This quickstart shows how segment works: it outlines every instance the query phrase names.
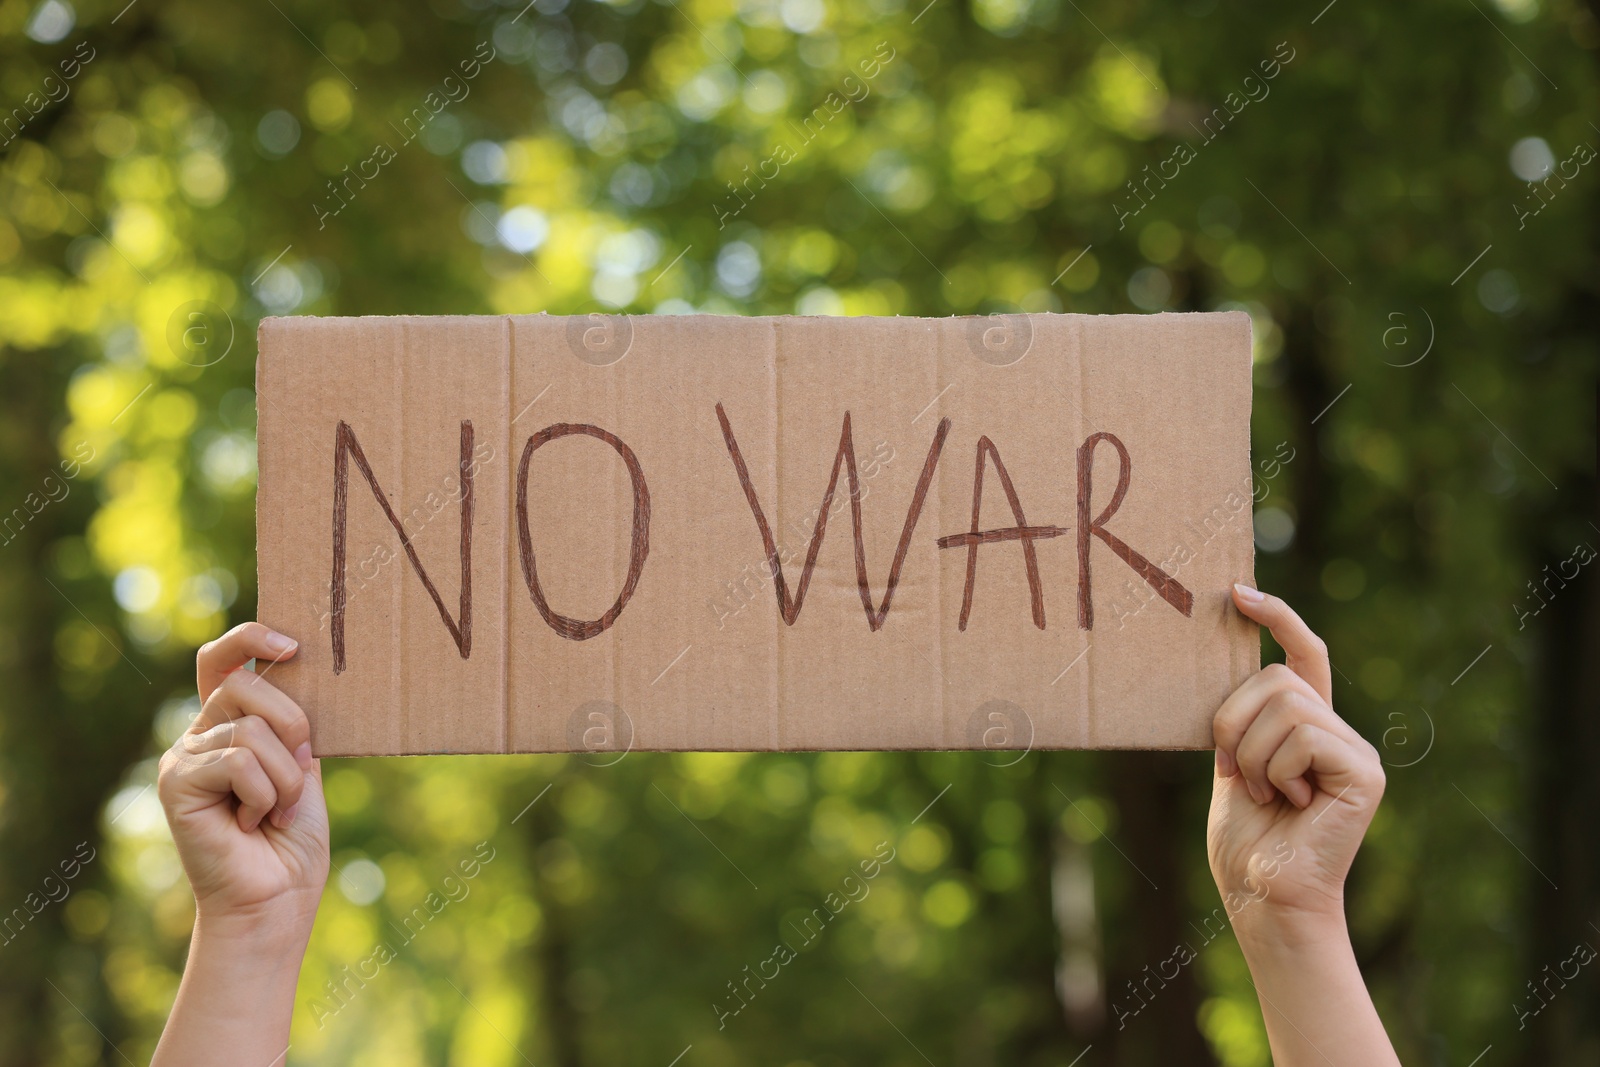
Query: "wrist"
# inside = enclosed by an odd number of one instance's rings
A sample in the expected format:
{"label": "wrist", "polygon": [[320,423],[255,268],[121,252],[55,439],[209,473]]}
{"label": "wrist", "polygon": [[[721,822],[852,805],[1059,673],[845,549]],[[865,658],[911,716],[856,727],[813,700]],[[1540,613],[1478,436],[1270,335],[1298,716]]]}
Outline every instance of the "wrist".
{"label": "wrist", "polygon": [[1258,906],[1244,909],[1233,921],[1236,937],[1246,954],[1285,950],[1290,952],[1350,946],[1349,935],[1341,900],[1325,907],[1305,908],[1264,902]]}
{"label": "wrist", "polygon": [[189,953],[173,1010],[152,1063],[158,1067],[218,1062],[214,1052],[223,1047],[233,1054],[229,1062],[256,1062],[281,1064],[289,1040],[294,998],[315,912],[281,899],[254,908],[219,907],[216,901],[202,902],[198,908]]}
{"label": "wrist", "polygon": [[297,960],[304,953],[314,925],[317,899],[281,898],[267,903],[245,906],[222,906],[204,901],[197,901],[193,941],[195,949],[216,949],[238,957],[261,957],[280,960],[291,954]]}
{"label": "wrist", "polygon": [[310,926],[284,921],[278,916],[263,917],[231,915],[196,918],[183,979],[187,994],[206,1013],[223,1020],[257,1013],[265,1025],[286,1030],[310,934]]}

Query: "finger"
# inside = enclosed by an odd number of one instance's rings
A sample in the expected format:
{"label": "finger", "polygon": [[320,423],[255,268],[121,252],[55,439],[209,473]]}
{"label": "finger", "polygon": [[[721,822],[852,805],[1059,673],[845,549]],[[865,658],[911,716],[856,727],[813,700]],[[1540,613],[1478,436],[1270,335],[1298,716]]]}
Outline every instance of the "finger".
{"label": "finger", "polygon": [[1278,598],[1237,583],[1233,591],[1234,602],[1243,614],[1268,628],[1286,654],[1288,667],[1308,682],[1323,700],[1332,703],[1331,673],[1326,645],[1285,602]]}
{"label": "finger", "polygon": [[1271,699],[1281,691],[1299,691],[1309,698],[1316,698],[1315,692],[1306,681],[1283,664],[1269,664],[1239,686],[1223,703],[1213,721],[1213,734],[1218,751],[1231,758],[1236,756],[1238,746],[1256,718]]}
{"label": "finger", "polygon": [[302,769],[308,768],[311,758],[309,722],[302,709],[290,698],[261,677],[250,672],[237,671],[222,680],[202,706],[201,711],[190,728],[192,732],[200,733],[222,724],[248,716],[256,716],[265,721]]}
{"label": "finger", "polygon": [[176,752],[176,745],[160,781],[169,809],[181,814],[207,807],[230,795],[238,797],[239,807],[235,814],[239,827],[250,833],[277,804],[277,793],[271,779],[250,748],[236,746],[219,750],[213,760],[198,759]]}
{"label": "finger", "polygon": [[[1300,723],[1290,734],[1271,759],[1268,771],[1270,779],[1287,793],[1294,789],[1303,800],[1295,799],[1296,805],[1304,808],[1313,802],[1318,791],[1328,794],[1336,803],[1344,800],[1348,794],[1354,793],[1349,802],[1359,806],[1369,801],[1371,792],[1381,795],[1383,785],[1381,769],[1374,757],[1358,746],[1312,723]],[[1301,793],[1293,783],[1297,781],[1309,783],[1311,775],[1315,777],[1316,789]]]}
{"label": "finger", "polygon": [[225,678],[255,658],[274,662],[292,657],[298,642],[255,621],[240,624],[215,640],[200,647],[196,658],[198,691],[202,701],[206,700]]}
{"label": "finger", "polygon": [[[1262,804],[1271,802],[1278,795],[1268,771],[1270,761],[1292,732],[1300,725],[1313,719],[1315,706],[1321,701],[1296,689],[1284,688],[1269,698],[1239,744],[1235,756],[1242,776],[1253,799]],[[1306,790],[1284,791],[1291,799],[1309,792],[1309,784],[1304,783]]]}
{"label": "finger", "polygon": [[193,759],[204,761],[214,753],[233,748],[245,748],[251,751],[270,780],[276,794],[276,804],[270,816],[274,824],[283,827],[291,822],[305,785],[305,771],[269,724],[262,718],[252,715],[219,725],[200,734],[189,734],[180,739],[179,746]]}
{"label": "finger", "polygon": [[1309,806],[1315,796],[1316,790],[1307,777],[1309,769],[1301,769],[1299,774],[1293,774],[1303,760],[1309,768],[1309,756],[1302,757],[1296,750],[1302,747],[1309,747],[1314,743],[1305,739],[1311,731],[1319,728],[1307,722],[1296,725],[1273,756],[1265,771],[1273,784],[1296,807],[1303,810]]}

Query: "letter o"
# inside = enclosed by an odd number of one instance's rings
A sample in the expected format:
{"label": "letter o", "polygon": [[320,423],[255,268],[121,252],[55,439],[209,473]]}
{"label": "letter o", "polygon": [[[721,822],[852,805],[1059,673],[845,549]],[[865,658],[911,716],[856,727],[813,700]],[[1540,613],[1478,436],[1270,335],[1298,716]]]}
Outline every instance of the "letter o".
{"label": "letter o", "polygon": [[[546,623],[561,636],[571,640],[584,640],[597,636],[613,624],[635,591],[649,548],[650,497],[642,468],[634,452],[616,436],[596,426],[563,423],[549,426],[535,433],[526,444],[519,466],[517,502],[520,556],[522,571],[534,604]],[[605,442],[616,451],[626,465],[632,484],[634,500],[629,567],[622,590],[614,604],[597,620],[581,620],[562,615],[549,608],[538,579],[529,526],[527,499],[528,474],[533,453],[550,441],[575,434],[591,436]]]}

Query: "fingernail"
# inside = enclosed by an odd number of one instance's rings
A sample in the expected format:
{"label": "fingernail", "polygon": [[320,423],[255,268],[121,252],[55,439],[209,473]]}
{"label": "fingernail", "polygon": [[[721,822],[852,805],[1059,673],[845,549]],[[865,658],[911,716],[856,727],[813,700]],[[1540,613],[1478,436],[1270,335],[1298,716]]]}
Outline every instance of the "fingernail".
{"label": "fingernail", "polygon": [[1249,792],[1254,801],[1259,805],[1263,805],[1271,798],[1263,795],[1265,790],[1252,782],[1248,782],[1247,787]]}
{"label": "fingernail", "polygon": [[283,811],[282,827],[286,828],[294,822],[298,809],[298,803]]}
{"label": "fingernail", "polygon": [[290,651],[296,647],[296,641],[284,635],[274,632],[270,632],[264,637],[264,642],[270,651],[281,655]]}
{"label": "fingernail", "polygon": [[308,742],[303,742],[297,748],[294,753],[295,759],[303,771],[309,771],[312,765],[312,749]]}
{"label": "fingernail", "polygon": [[1257,590],[1241,583],[1236,583],[1233,588],[1240,599],[1248,603],[1258,603],[1264,600],[1264,594]]}
{"label": "fingernail", "polygon": [[1232,777],[1238,770],[1235,758],[1225,750],[1218,748],[1215,752],[1217,772],[1218,776],[1224,778]]}

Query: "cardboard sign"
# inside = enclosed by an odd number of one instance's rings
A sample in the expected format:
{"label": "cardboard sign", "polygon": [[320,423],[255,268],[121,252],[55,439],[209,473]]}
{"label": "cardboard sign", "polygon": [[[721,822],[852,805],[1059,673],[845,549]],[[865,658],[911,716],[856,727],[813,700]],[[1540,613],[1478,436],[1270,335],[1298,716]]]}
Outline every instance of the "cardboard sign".
{"label": "cardboard sign", "polygon": [[318,755],[579,751],[682,750],[1209,748],[1215,709],[1259,664],[1257,631],[1227,600],[1233,581],[1253,582],[1250,319],[1243,313],[1132,316],[1026,315],[963,318],[511,317],[277,318],[260,325],[258,548],[260,620],[302,642],[296,659],[270,668],[270,679],[308,710]]}

